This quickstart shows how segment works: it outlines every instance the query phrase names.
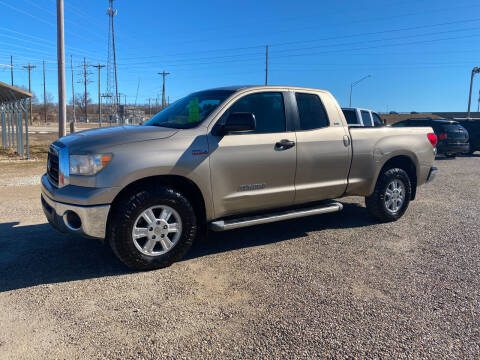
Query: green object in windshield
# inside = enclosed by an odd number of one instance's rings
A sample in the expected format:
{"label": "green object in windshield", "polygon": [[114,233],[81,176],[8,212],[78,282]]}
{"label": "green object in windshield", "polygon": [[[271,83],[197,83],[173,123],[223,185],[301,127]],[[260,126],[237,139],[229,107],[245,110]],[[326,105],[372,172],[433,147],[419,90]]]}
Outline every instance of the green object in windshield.
{"label": "green object in windshield", "polygon": [[198,122],[200,118],[199,113],[199,100],[196,96],[195,98],[191,99],[189,103],[189,121],[190,123],[194,123]]}

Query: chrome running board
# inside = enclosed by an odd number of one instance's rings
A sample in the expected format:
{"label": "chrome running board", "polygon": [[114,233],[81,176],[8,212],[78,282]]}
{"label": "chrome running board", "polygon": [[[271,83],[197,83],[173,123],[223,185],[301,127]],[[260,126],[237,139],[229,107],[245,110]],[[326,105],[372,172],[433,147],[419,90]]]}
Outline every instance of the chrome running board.
{"label": "chrome running board", "polygon": [[217,220],[210,223],[210,229],[214,231],[222,231],[257,225],[302,217],[341,211],[343,208],[343,204],[336,202],[331,202],[331,203],[304,208],[290,210],[265,214],[249,217],[245,217],[226,220]]}

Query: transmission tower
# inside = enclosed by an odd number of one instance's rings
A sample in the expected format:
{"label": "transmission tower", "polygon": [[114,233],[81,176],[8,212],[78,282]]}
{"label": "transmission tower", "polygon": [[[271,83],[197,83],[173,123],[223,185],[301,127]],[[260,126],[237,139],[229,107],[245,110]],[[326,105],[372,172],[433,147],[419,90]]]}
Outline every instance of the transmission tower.
{"label": "transmission tower", "polygon": [[115,33],[114,30],[114,18],[117,14],[117,10],[113,6],[114,0],[109,0],[109,6],[107,10],[107,14],[109,17],[108,42],[107,74],[107,90],[105,94],[112,95],[106,98],[111,99],[111,103],[112,109],[111,113],[115,115],[118,113],[119,96],[118,89],[118,83],[116,61]]}

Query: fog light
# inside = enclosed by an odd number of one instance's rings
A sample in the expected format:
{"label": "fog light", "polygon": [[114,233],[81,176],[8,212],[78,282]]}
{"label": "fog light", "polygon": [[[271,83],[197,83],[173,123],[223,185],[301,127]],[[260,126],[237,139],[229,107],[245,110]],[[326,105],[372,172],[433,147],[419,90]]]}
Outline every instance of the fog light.
{"label": "fog light", "polygon": [[72,211],[67,211],[65,215],[65,223],[67,227],[71,230],[76,231],[80,229],[82,224],[80,217],[74,212]]}

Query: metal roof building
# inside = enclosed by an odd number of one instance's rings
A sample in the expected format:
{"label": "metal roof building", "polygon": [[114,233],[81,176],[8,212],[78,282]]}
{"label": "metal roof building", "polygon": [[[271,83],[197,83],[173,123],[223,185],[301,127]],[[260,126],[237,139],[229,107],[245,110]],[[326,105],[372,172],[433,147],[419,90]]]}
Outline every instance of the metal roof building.
{"label": "metal roof building", "polygon": [[17,152],[17,154],[23,157],[29,158],[28,118],[28,112],[26,104],[32,96],[32,94],[19,88],[0,82],[0,115],[1,123],[2,147]]}

